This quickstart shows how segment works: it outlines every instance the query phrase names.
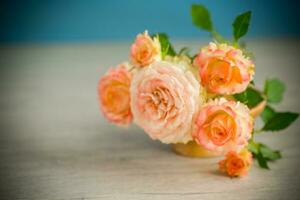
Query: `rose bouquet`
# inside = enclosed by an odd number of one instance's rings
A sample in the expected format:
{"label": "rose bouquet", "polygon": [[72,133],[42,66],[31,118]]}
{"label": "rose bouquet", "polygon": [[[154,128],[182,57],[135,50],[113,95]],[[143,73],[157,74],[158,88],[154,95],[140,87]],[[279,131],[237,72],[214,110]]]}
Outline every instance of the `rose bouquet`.
{"label": "rose bouquet", "polygon": [[[214,41],[203,47],[195,55],[191,56],[187,48],[183,48],[179,52],[175,51],[166,34],[162,33],[149,35],[147,31],[138,34],[130,49],[129,62],[125,62],[108,71],[99,81],[98,88],[100,107],[105,117],[111,122],[117,125],[127,126],[133,121],[145,131],[151,138],[167,144],[172,144],[174,151],[180,154],[190,156],[226,156],[219,163],[220,170],[233,177],[245,175],[252,163],[253,158],[257,160],[259,165],[264,168],[268,168],[268,162],[279,159],[281,155],[279,151],[273,150],[264,144],[254,141],[254,135],[263,131],[277,131],[286,128],[298,117],[298,113],[275,111],[272,105],[281,102],[285,86],[277,79],[266,80],[264,91],[259,90],[255,85],[253,78],[255,70],[252,54],[247,50],[244,45],[240,45],[239,39],[247,33],[250,22],[251,12],[246,12],[236,17],[233,23],[233,41],[227,41],[216,31],[211,21],[209,11],[202,5],[194,4],[191,8],[191,14],[194,25],[211,33]],[[263,128],[254,129],[254,119],[259,115],[264,123]]]}

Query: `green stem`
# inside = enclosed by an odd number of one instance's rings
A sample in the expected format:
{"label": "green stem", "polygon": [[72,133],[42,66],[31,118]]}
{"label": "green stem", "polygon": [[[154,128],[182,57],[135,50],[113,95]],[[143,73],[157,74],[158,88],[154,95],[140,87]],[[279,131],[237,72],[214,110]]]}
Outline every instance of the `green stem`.
{"label": "green stem", "polygon": [[211,34],[212,36],[217,42],[222,43],[226,42],[226,41],[216,30],[212,30]]}
{"label": "green stem", "polygon": [[233,45],[235,48],[239,48],[239,45],[237,40],[234,40]]}

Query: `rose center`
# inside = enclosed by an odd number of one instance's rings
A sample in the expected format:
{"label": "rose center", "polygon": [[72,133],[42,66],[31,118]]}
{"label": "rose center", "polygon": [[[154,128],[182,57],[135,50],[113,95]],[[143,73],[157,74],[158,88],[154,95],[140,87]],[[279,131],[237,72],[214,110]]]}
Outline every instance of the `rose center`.
{"label": "rose center", "polygon": [[245,165],[243,160],[239,158],[235,158],[229,161],[231,162],[228,162],[229,168],[235,169],[239,169],[244,168]]}
{"label": "rose center", "polygon": [[147,59],[146,60],[150,57],[151,57],[151,47],[149,45],[145,44],[143,46],[142,44],[139,50],[138,57],[139,60],[143,60]]}
{"label": "rose center", "polygon": [[167,88],[163,87],[156,87],[154,90],[146,95],[147,102],[146,104],[146,108],[145,106],[146,112],[152,114],[148,116],[152,116],[156,119],[160,119],[159,120],[163,119],[168,120],[168,119],[173,117],[177,112],[176,111],[177,109],[175,103],[174,98],[171,93]]}
{"label": "rose center", "polygon": [[212,62],[209,64],[207,69],[209,78],[208,77],[209,85],[212,88],[218,87],[217,86],[226,84],[227,83],[231,80],[232,69],[229,63],[223,60],[217,59],[216,60]]}
{"label": "rose center", "polygon": [[103,99],[103,102],[106,106],[109,111],[115,113],[121,113],[125,111],[127,111],[127,109],[129,101],[129,94],[127,88],[122,85],[115,85],[117,86],[107,88],[106,93],[106,95],[104,95],[105,99]]}
{"label": "rose center", "polygon": [[217,145],[223,145],[235,137],[236,127],[236,125],[234,120],[229,114],[224,111],[218,111],[209,118],[206,122],[206,132],[208,136],[213,143]]}

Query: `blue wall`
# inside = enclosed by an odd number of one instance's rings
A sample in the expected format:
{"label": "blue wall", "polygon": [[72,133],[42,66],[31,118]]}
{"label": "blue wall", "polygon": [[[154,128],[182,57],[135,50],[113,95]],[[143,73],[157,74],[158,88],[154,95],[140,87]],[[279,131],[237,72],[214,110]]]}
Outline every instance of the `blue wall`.
{"label": "blue wall", "polygon": [[251,37],[270,37],[300,36],[300,28],[297,14],[300,4],[293,1],[283,0],[276,1],[251,0],[150,0],[44,0],[10,1],[1,1],[0,12],[0,23],[1,27],[0,36],[0,43],[37,42],[75,42],[105,40],[131,40],[137,33],[147,29],[151,32],[166,32],[173,38],[190,38],[201,37],[208,34],[199,30],[192,25],[189,13],[190,3],[200,2],[207,6],[211,11],[217,29],[226,36],[231,36],[231,24],[234,17],[238,14],[249,9],[253,11],[253,17],[252,24],[249,35]]}

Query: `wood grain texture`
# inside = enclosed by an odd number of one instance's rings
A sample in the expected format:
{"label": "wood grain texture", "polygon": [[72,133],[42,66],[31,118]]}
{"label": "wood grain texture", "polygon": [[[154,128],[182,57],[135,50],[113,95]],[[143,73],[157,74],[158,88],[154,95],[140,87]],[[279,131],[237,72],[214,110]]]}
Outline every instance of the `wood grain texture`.
{"label": "wood grain texture", "polygon": [[[100,114],[97,100],[96,87],[99,78],[108,68],[126,59],[130,43],[117,44],[107,43],[82,45],[14,46],[0,47],[0,64],[1,68],[0,83],[1,96],[0,101],[0,157],[0,199],[24,199],[28,200],[103,199],[157,200],[202,199],[212,200],[219,199],[300,199],[299,159],[300,153],[299,140],[300,142],[299,120],[290,128],[280,133],[268,133],[257,136],[259,140],[265,142],[272,147],[282,149],[283,159],[270,165],[270,171],[253,166],[248,177],[237,179],[231,179],[219,173],[217,167],[218,158],[196,159],[181,157],[171,152],[169,146],[151,140],[136,125],[125,130],[108,124]],[[300,40],[256,40],[251,42],[250,48],[256,54],[256,83],[261,86],[265,77],[279,77],[287,83],[288,87],[284,102],[278,109],[300,112],[299,62]],[[175,47],[192,46],[195,51],[203,42],[187,41],[176,43]]]}

